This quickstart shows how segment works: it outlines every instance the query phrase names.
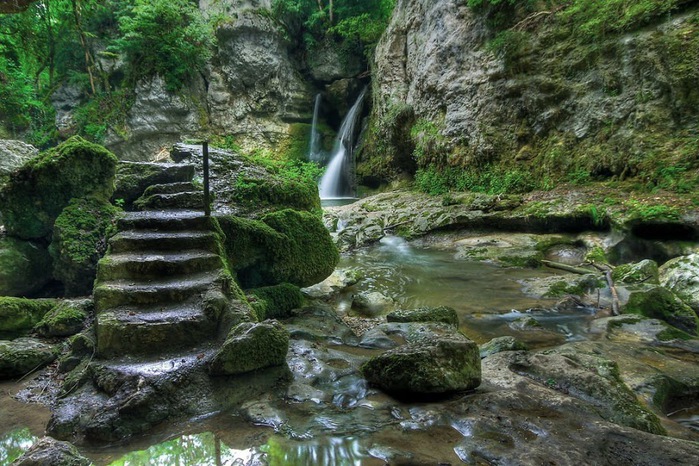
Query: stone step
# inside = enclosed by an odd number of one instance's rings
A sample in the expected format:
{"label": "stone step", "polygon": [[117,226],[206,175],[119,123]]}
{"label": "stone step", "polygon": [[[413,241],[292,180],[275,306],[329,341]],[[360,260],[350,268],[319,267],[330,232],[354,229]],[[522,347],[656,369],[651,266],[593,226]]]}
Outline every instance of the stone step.
{"label": "stone step", "polygon": [[131,310],[125,307],[99,312],[96,325],[97,353],[98,357],[107,357],[127,355],[150,355],[166,353],[183,348],[191,348],[204,343],[217,333],[217,322],[213,320],[198,307],[183,307],[175,305],[170,307],[152,308],[145,312],[138,308]]}
{"label": "stone step", "polygon": [[138,199],[134,204],[137,209],[144,210],[179,209],[195,209],[199,208],[203,210],[204,195],[202,191],[189,191],[164,194],[153,194],[149,196],[144,196]]}
{"label": "stone step", "polygon": [[152,251],[128,252],[108,255],[101,259],[98,265],[97,278],[101,281],[120,279],[130,279],[135,280],[180,275],[189,275],[209,271],[221,269],[223,264],[219,255],[208,251],[194,249],[177,252],[160,253]]}
{"label": "stone step", "polygon": [[167,232],[144,230],[127,230],[119,233],[111,238],[109,242],[110,246],[110,254],[114,254],[131,251],[165,251],[169,250],[178,251],[189,249],[198,249],[216,253],[218,252],[217,235],[211,231],[175,231]]}
{"label": "stone step", "polygon": [[163,375],[174,374],[182,375],[210,361],[217,350],[211,347],[210,342],[185,351],[170,351],[156,356],[150,355],[126,355],[93,361],[98,373],[103,374],[105,378],[113,380],[125,380],[133,378],[142,378],[147,381],[152,380],[161,382]]}
{"label": "stone step", "polygon": [[125,305],[134,305],[181,302],[198,295],[202,295],[209,289],[220,284],[219,271],[214,271],[191,275],[170,277],[163,279],[155,279],[146,281],[120,279],[99,283],[94,290],[95,308],[98,312]]}
{"label": "stone step", "polygon": [[193,230],[209,230],[213,228],[213,223],[210,217],[205,217],[202,211],[186,210],[173,210],[126,212],[117,220],[117,226],[119,230],[147,230],[170,231]]}
{"label": "stone step", "polygon": [[170,194],[184,192],[197,191],[201,191],[201,188],[196,186],[193,182],[176,182],[175,183],[155,184],[148,187],[143,193],[143,197],[147,197],[156,194]]}

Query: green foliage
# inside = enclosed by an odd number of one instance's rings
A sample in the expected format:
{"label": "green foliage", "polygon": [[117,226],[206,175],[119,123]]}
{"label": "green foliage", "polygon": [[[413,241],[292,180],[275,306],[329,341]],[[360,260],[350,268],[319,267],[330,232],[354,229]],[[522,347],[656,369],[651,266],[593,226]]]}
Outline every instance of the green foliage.
{"label": "green foliage", "polygon": [[196,74],[203,71],[207,60],[212,55],[212,32],[202,16],[196,4],[188,0],[135,0],[133,6],[118,19],[122,36],[117,40],[113,49],[125,54],[129,65],[130,79],[135,82],[142,78],[158,75],[163,77],[169,91],[178,91]]}
{"label": "green foliage", "polygon": [[116,91],[99,93],[74,110],[74,120],[78,133],[83,136],[88,140],[97,143],[102,143],[107,135],[107,131],[110,127],[118,131],[124,127],[126,116],[134,98],[133,93],[125,89],[121,89]]}
{"label": "green foliage", "polygon": [[54,261],[54,277],[64,283],[66,296],[91,295],[93,282],[96,276],[97,261],[105,254],[107,247],[107,239],[115,230],[115,224],[116,216],[119,210],[103,199],[94,197],[74,198],[57,218],[54,225],[54,231],[52,241],[49,249]]}
{"label": "green foliage", "polygon": [[677,207],[660,204],[649,204],[637,201],[638,200],[630,200],[625,203],[625,207],[627,208],[627,214],[630,218],[642,221],[668,221],[679,220],[681,217],[681,212]]}
{"label": "green foliage", "polygon": [[413,157],[420,166],[425,166],[432,162],[438,162],[442,160],[446,151],[445,147],[446,139],[441,133],[438,126],[431,121],[423,118],[418,120],[413,126],[410,131],[410,136],[414,143]]}
{"label": "green foliage", "polygon": [[480,192],[490,194],[510,194],[525,193],[537,188],[537,184],[527,172],[517,169],[508,169],[492,165],[479,169],[450,167],[440,170],[433,166],[418,170],[415,176],[415,185],[421,191],[436,195],[443,194],[451,190],[462,191]]}
{"label": "green foliage", "polygon": [[106,199],[110,197],[114,189],[114,182],[117,160],[115,156],[105,148],[75,136],[56,147],[42,153],[31,159],[15,173],[10,181],[0,192],[0,207],[8,233],[21,238],[43,238],[50,235],[55,220],[71,199],[90,195]]}

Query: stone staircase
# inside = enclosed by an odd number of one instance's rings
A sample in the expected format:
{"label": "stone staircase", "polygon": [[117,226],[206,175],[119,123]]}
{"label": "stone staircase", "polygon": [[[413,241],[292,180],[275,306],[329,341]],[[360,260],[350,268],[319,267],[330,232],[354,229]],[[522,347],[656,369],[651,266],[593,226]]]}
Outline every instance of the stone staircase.
{"label": "stone staircase", "polygon": [[210,219],[203,214],[203,193],[184,174],[181,165],[153,164],[162,169],[166,179],[168,170],[172,173],[171,182],[150,186],[134,205],[139,211],[125,213],[117,222],[118,233],[110,239],[108,253],[99,263],[94,292],[95,301],[97,358],[118,365],[137,360],[140,366],[174,367],[181,362],[196,356],[200,359],[211,353],[212,343],[217,339],[221,306],[211,305],[211,299],[205,298],[212,293],[225,294],[228,278],[219,249],[219,239]]}

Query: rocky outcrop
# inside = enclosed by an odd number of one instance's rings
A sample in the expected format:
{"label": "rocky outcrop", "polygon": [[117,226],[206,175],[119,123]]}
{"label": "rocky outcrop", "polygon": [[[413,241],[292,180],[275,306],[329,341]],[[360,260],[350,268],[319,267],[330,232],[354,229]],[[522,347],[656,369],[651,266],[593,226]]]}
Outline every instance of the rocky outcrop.
{"label": "rocky outcrop", "polygon": [[3,177],[7,175],[24,164],[28,160],[38,154],[38,149],[21,141],[11,140],[6,140],[2,139],[0,142],[0,184],[3,180]]}
{"label": "rocky outcrop", "polygon": [[0,379],[14,378],[23,376],[43,367],[55,360],[59,351],[57,347],[45,343],[33,338],[23,337],[10,341],[0,341]]}
{"label": "rocky outcrop", "polygon": [[0,337],[12,339],[27,334],[38,323],[43,319],[45,315],[55,307],[57,303],[54,299],[29,299],[10,297],[0,297]]}
{"label": "rocky outcrop", "polygon": [[77,448],[73,445],[67,442],[58,441],[50,437],[43,437],[37,441],[34,445],[12,464],[16,466],[46,466],[50,465],[57,466],[88,466],[93,464],[90,460],[81,455]]}
{"label": "rocky outcrop", "polygon": [[[391,139],[393,133],[408,134],[416,121],[428,122],[435,129],[434,142],[419,163],[440,166],[472,166],[485,162],[501,162],[540,174],[562,175],[577,168],[595,176],[631,176],[648,169],[639,163],[650,146],[660,148],[663,141],[687,141],[682,131],[696,123],[696,95],[689,90],[696,69],[686,62],[681,50],[696,45],[695,12],[658,16],[650,27],[628,33],[612,33],[595,40],[604,53],[593,53],[569,23],[577,20],[555,10],[530,18],[525,28],[509,30],[495,42],[487,7],[478,10],[451,0],[404,0],[397,1],[392,20],[376,50],[374,81],[374,126],[385,141],[376,140],[376,147],[384,149],[375,156],[370,153],[363,163],[376,170],[388,166],[400,169],[407,152],[414,150],[403,138]],[[525,16],[514,18],[525,8],[512,7],[498,18],[509,16],[514,23]],[[378,160],[388,154],[394,158],[388,162]],[[383,174],[391,175],[390,167]]]}
{"label": "rocky outcrop", "polygon": [[699,254],[693,254],[676,258],[665,263],[660,270],[660,280],[662,285],[675,293],[699,315]]}
{"label": "rocky outcrop", "polygon": [[257,370],[286,364],[286,356],[289,344],[289,338],[288,331],[277,321],[266,321],[259,323],[242,323],[232,329],[226,340],[211,362],[210,372],[215,375],[235,375]]}
{"label": "rocky outcrop", "polygon": [[38,291],[51,280],[51,257],[48,250],[43,244],[9,237],[0,234],[0,296],[26,296]]}

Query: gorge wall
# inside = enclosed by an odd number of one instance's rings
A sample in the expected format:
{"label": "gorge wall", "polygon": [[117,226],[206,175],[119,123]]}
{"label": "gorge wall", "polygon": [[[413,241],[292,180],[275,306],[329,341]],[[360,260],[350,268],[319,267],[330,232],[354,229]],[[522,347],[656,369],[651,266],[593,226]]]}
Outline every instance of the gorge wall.
{"label": "gorge wall", "polygon": [[529,14],[516,11],[518,22],[497,36],[489,10],[472,9],[459,0],[398,0],[391,23],[377,47],[374,66],[372,132],[358,170],[360,176],[390,179],[419,168],[467,167],[494,164],[513,169],[524,168],[541,180],[549,176],[565,179],[580,173],[598,179],[636,177],[651,184],[662,166],[673,165],[683,170],[697,167],[696,146],[699,94],[694,83],[699,76],[699,19],[696,1],[678,2],[678,8],[627,31],[616,31],[591,39],[577,29],[576,18],[560,9]]}

